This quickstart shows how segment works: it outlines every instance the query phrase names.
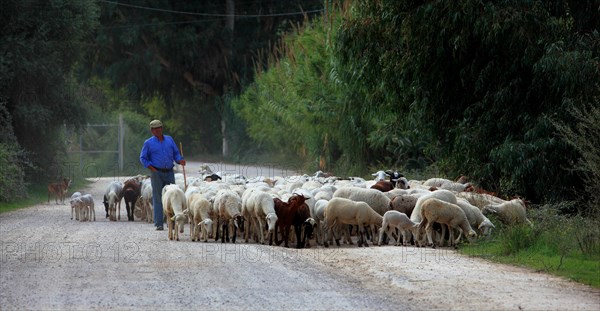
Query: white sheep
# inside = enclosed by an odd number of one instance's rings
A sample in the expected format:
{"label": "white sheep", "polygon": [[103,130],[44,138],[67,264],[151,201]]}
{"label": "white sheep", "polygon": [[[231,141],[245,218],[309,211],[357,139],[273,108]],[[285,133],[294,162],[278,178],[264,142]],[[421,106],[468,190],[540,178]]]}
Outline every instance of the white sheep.
{"label": "white sheep", "polygon": [[503,202],[503,203],[487,205],[482,210],[483,214],[492,214],[497,215],[500,221],[507,225],[513,225],[525,223],[533,228],[533,224],[528,218],[527,220],[525,203],[520,199],[514,199],[512,200]]}
{"label": "white sheep", "polygon": [[94,200],[91,194],[84,194],[77,199],[81,200],[84,204],[83,209],[85,216],[85,220],[90,221],[93,219],[93,221],[96,221],[95,212]]}
{"label": "white sheep", "polygon": [[[356,202],[349,199],[338,197],[334,197],[327,205],[325,209],[324,214],[326,224],[325,226],[328,237],[324,242],[324,246],[328,247],[328,241],[332,238],[334,226],[344,224],[357,225],[359,229],[359,239],[357,243],[359,247],[363,246],[369,246],[365,238],[365,225],[373,225],[380,226],[382,222],[383,217],[374,210],[365,202]],[[339,238],[336,238],[336,243],[339,247]]]}
{"label": "white sheep", "polygon": [[483,194],[478,193],[474,192],[459,192],[457,196],[465,199],[471,204],[477,207],[481,210],[487,205],[500,204],[506,202],[506,201],[502,199],[492,195],[483,193]]}
{"label": "white sheep", "polygon": [[78,220],[79,220],[79,210],[76,208],[75,201],[74,199],[80,197],[82,194],[79,192],[74,192],[71,197],[70,199],[71,211],[71,220],[73,219],[73,215],[75,212],[75,219]]}
{"label": "white sheep", "polygon": [[[387,211],[390,210],[390,200],[384,193],[380,191],[375,189],[350,187],[351,188],[341,188],[336,191],[333,196],[334,198],[337,197],[346,198],[355,201],[361,201],[366,203],[381,216]],[[373,233],[372,238],[373,242],[377,244],[377,235]],[[374,227],[371,227],[371,231],[374,233],[375,232]]]}
{"label": "white sheep", "polygon": [[106,212],[106,217],[110,219],[111,221],[115,221],[120,220],[120,207],[122,196],[123,187],[123,183],[118,181],[112,181],[108,186],[105,192],[104,196],[104,200],[103,202],[105,206]]}
{"label": "white sheep", "polygon": [[439,189],[444,189],[456,192],[471,191],[473,190],[473,186],[469,183],[460,183],[452,181],[447,179],[441,178],[430,178],[423,183],[424,186],[431,187],[435,187]]}
{"label": "white sheep", "polygon": [[390,210],[390,200],[384,193],[380,191],[375,189],[371,189],[350,187],[351,188],[341,188],[335,191],[333,195],[333,198],[339,197],[349,199],[355,201],[361,201],[366,203],[374,210],[382,216],[386,211]]}
{"label": "white sheep", "polygon": [[207,242],[208,238],[212,233],[213,220],[214,216],[211,203],[207,200],[198,192],[194,192],[187,199],[189,217],[190,219],[190,233],[192,241],[196,241],[200,240],[199,234],[202,229],[203,241]]}
{"label": "white sheep", "polygon": [[231,240],[235,244],[238,228],[243,234],[244,230],[244,218],[241,211],[242,204],[240,196],[235,191],[227,189],[223,189],[218,191],[214,199],[213,208],[214,210],[218,211],[219,217],[219,221],[221,232],[221,242],[223,243],[230,240],[229,233],[229,227],[230,221],[233,226],[233,236]]}
{"label": "white sheep", "polygon": [[[433,223],[436,222],[447,226],[449,230],[449,241],[451,246],[455,245],[460,238],[454,239],[454,229],[461,229],[465,236],[474,237],[477,235],[470,225],[468,220],[463,210],[458,205],[434,198],[427,198],[421,205],[421,212],[422,221],[419,225],[419,228],[425,227],[428,241],[430,246],[435,247],[432,237],[433,231]],[[442,226],[442,234],[440,240],[440,246],[445,233],[444,226]]]}
{"label": "white sheep", "polygon": [[275,226],[278,219],[275,210],[273,196],[267,192],[259,191],[253,191],[246,202],[247,208],[251,213],[253,227],[258,235],[260,244],[265,244],[264,229],[265,221],[267,226],[267,230],[269,237],[269,245],[273,244]]}
{"label": "white sheep", "polygon": [[179,241],[179,233],[183,233],[184,229],[184,225],[188,222],[188,218],[184,211],[187,207],[187,202],[183,191],[177,184],[170,184],[163,188],[162,198],[163,210],[167,220],[168,228],[168,236],[169,240],[175,240]]}
{"label": "white sheep", "polygon": [[472,228],[477,228],[477,229],[481,235],[486,236],[490,234],[492,229],[495,227],[491,221],[485,216],[483,214],[479,208],[469,203],[466,199],[458,197],[457,200],[457,205],[462,208]]}
{"label": "white sheep", "polygon": [[[453,192],[449,190],[439,189],[441,190],[437,190],[423,194],[416,200],[415,206],[411,214],[410,218],[412,222],[419,223],[422,221],[421,214],[421,206],[423,202],[427,199],[432,198],[436,198],[450,203],[457,204],[457,199]],[[424,246],[425,242],[424,227],[419,227],[414,237],[415,243],[418,246]]]}
{"label": "white sheep", "polygon": [[320,199],[315,202],[314,208],[310,208],[311,219],[312,217],[315,221],[315,228],[316,232],[315,237],[317,244],[322,245],[323,243],[323,229],[324,215],[324,211],[329,201],[330,200]]}
{"label": "white sheep", "polygon": [[150,179],[147,179],[142,182],[141,195],[140,199],[145,215],[145,219],[147,223],[153,223],[153,214],[152,195],[153,197],[152,191],[152,187]]}
{"label": "white sheep", "polygon": [[374,181],[378,181],[387,180],[387,177],[391,176],[384,171],[380,170],[375,173],[372,174],[372,176],[375,176]]}
{"label": "white sheep", "polygon": [[382,238],[384,233],[391,237],[396,236],[395,238],[396,242],[395,245],[400,245],[400,239],[399,235],[396,235],[394,229],[398,229],[402,235],[403,241],[403,245],[408,245],[412,233],[416,230],[418,225],[411,221],[407,215],[403,213],[394,210],[390,210],[383,215],[382,226],[379,231],[379,241],[378,245],[381,245]]}
{"label": "white sheep", "polygon": [[424,194],[419,197],[416,202],[410,218],[413,222],[417,223],[421,223],[421,206],[424,201],[429,198],[435,198],[451,203],[456,204],[457,200],[456,196],[452,191],[448,190],[441,189]]}

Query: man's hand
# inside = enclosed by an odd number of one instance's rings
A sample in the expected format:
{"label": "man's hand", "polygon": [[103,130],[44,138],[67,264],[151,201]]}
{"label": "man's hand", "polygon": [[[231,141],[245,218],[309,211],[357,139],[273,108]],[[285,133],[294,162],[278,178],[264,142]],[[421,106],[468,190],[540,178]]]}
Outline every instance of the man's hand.
{"label": "man's hand", "polygon": [[180,160],[179,163],[180,165],[185,166],[186,165],[186,161],[184,160]]}

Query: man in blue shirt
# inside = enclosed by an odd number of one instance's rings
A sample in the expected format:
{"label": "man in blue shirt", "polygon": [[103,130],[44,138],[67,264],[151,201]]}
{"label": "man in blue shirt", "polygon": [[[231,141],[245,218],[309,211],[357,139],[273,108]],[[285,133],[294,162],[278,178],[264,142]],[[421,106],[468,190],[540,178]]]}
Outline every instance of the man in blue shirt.
{"label": "man in blue shirt", "polygon": [[173,161],[185,167],[185,161],[181,155],[172,137],[163,134],[163,126],[161,120],[154,120],[150,122],[150,128],[153,136],[146,140],[143,145],[140,155],[140,160],[143,166],[151,170],[151,182],[153,195],[154,223],[156,230],[163,230],[163,221],[162,190],[165,185],[176,183],[175,182],[173,167],[174,167]]}

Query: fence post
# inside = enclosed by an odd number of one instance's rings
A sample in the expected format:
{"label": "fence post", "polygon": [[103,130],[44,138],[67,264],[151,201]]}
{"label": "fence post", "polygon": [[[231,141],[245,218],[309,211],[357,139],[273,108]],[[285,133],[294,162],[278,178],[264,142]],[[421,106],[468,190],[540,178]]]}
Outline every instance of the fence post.
{"label": "fence post", "polygon": [[124,164],[124,152],[123,148],[124,138],[124,127],[123,118],[122,114],[119,114],[119,122],[118,139],[119,165],[119,169],[122,173],[123,170]]}

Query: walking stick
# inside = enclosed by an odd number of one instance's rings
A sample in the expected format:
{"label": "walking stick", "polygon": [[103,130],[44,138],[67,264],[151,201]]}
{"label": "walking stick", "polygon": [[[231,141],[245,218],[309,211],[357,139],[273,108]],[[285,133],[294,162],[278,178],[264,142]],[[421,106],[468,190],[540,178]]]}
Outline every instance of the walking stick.
{"label": "walking stick", "polygon": [[[187,191],[187,183],[186,178],[185,165],[182,166],[182,167],[184,178],[184,188],[185,190],[183,191]],[[180,153],[182,157],[184,157],[182,145],[181,141],[180,143]]]}

